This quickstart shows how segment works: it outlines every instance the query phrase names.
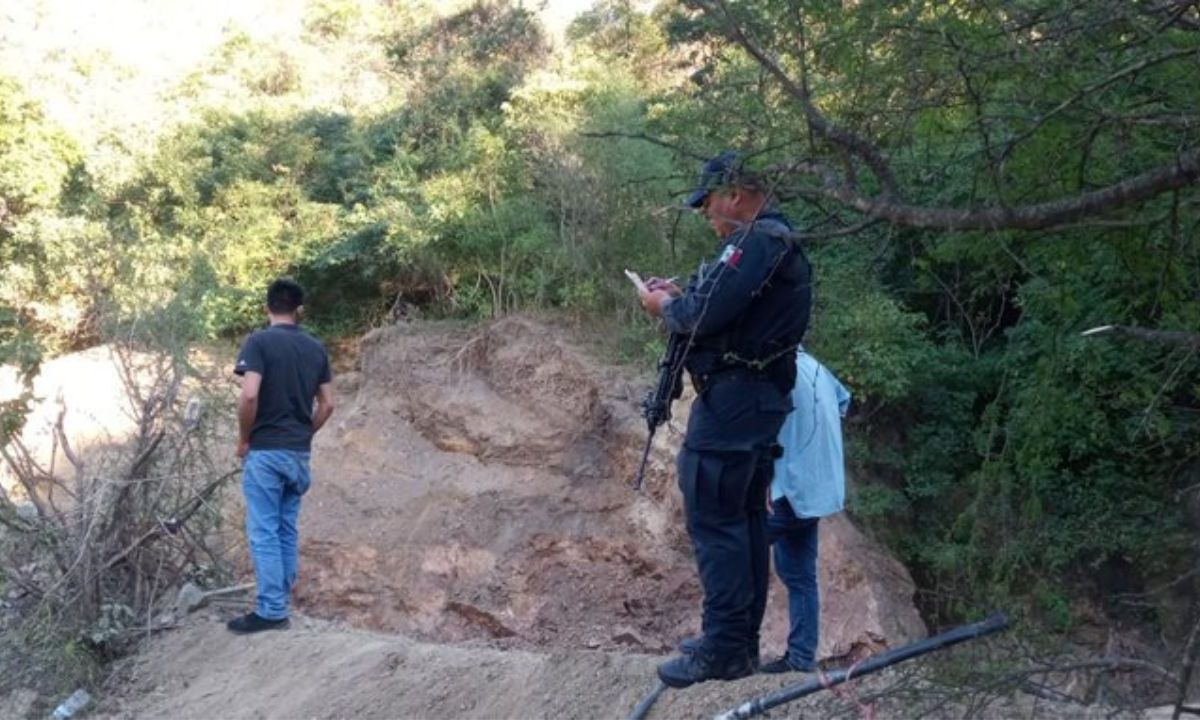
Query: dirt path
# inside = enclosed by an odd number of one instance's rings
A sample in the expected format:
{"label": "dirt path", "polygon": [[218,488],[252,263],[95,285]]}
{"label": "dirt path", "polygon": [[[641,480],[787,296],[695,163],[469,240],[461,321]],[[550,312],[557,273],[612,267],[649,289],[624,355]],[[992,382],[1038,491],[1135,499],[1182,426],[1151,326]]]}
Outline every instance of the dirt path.
{"label": "dirt path", "polygon": [[[215,614],[201,613],[180,629],[155,639],[135,658],[123,665],[114,684],[120,694],[106,696],[93,716],[105,720],[140,720],[144,718],[251,720],[307,718],[506,720],[597,720],[627,718],[636,705],[656,684],[653,669],[659,658],[647,655],[582,650],[537,652],[493,649],[480,643],[434,644],[349,628],[320,620],[298,617],[290,630],[247,637],[232,636]],[[778,718],[829,718],[890,720],[918,715],[929,720],[1035,718],[1053,720],[1089,718],[1142,718],[1138,712],[1115,712],[1111,707],[1052,702],[1027,695],[964,695],[951,703],[939,703],[955,688],[928,684],[900,674],[898,667],[839,688],[837,693],[821,692],[787,704],[766,716]],[[798,673],[779,676],[759,675],[732,682],[711,682],[664,693],[652,707],[649,720],[708,720],[747,701],[809,678]],[[1143,717],[1167,719],[1169,711]]]}
{"label": "dirt path", "polygon": [[153,644],[126,672],[131,677],[130,700],[112,709],[111,717],[232,718],[592,718],[625,716],[652,683],[652,657],[588,652],[535,653],[419,643],[405,638],[331,627],[322,621],[298,618],[292,630],[244,638],[233,638],[215,617],[203,618]]}
{"label": "dirt path", "polygon": [[[645,655],[591,651],[532,652],[494,649],[476,643],[461,645],[433,644],[348,628],[316,619],[297,618],[291,630],[248,637],[231,636],[216,615],[201,615],[177,631],[156,640],[120,671],[124,698],[108,698],[97,715],[106,719],[161,718],[196,719],[331,718],[393,719],[458,718],[465,720],[627,718],[634,707],[656,684],[653,668],[660,658]],[[733,682],[705,684],[667,692],[654,704],[652,719],[708,718],[743,701],[795,681],[795,676],[759,676]],[[810,711],[826,698],[815,698],[787,706],[789,714]]]}

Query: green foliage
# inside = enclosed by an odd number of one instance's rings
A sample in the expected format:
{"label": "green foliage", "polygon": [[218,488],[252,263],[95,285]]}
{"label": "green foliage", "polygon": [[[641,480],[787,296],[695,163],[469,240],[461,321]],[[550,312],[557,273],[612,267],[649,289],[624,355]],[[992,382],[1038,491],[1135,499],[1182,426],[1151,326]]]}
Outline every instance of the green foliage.
{"label": "green foliage", "polygon": [[[878,227],[816,247],[818,313],[808,345],[851,385],[859,402],[851,449],[861,485],[853,491],[853,508],[906,557],[935,601],[927,608],[939,617],[957,617],[983,604],[1021,604],[1053,626],[1068,626],[1079,578],[1101,598],[1115,586],[1129,591],[1175,578],[1194,564],[1199,549],[1179,498],[1195,492],[1199,366],[1188,346],[1146,345],[1078,335],[1103,323],[1194,332],[1200,307],[1195,186],[1105,216],[1099,223],[1047,232],[940,232]],[[874,143],[886,155],[907,203],[937,207],[1015,206],[1066,197],[1117,183],[1194,146],[1200,89],[1182,78],[1193,70],[1200,35],[1146,9],[1111,2],[1073,5],[1037,0],[997,8],[981,3],[794,3],[762,0],[726,4],[733,19],[793,78],[802,77],[817,106],[834,124]],[[690,52],[692,82],[663,103],[659,135],[699,142],[710,152],[723,144],[770,150],[757,164],[816,159],[840,169],[853,163],[864,195],[879,193],[878,176],[808,128],[800,105],[723,34],[722,16],[685,2],[665,5],[664,24],[676,48]],[[823,201],[793,205],[791,214],[811,229],[851,224],[855,216]],[[801,177],[784,194],[814,197]]]}
{"label": "green foliage", "polygon": [[666,32],[653,16],[638,11],[630,0],[601,0],[577,17],[568,28],[567,37],[574,45],[577,52],[585,49],[601,58],[608,64],[620,62],[635,70],[644,83],[666,80],[669,76],[664,73],[671,58]]}
{"label": "green foliage", "polygon": [[32,399],[32,381],[40,365],[42,350],[35,335],[29,329],[25,318],[13,308],[0,305],[0,366],[10,367],[15,371],[13,380],[19,388],[16,395],[0,399],[0,448],[5,447],[11,438],[19,434],[23,426],[29,403]]}
{"label": "green foliage", "polygon": [[25,94],[16,81],[0,75],[0,198],[3,202],[0,212],[0,240],[4,236],[3,226],[10,217],[19,217],[35,210],[52,208],[58,201],[68,172],[81,158],[80,150],[66,135],[47,121],[40,107]]}
{"label": "green foliage", "polygon": [[[0,281],[0,307],[4,349],[0,351],[0,364],[14,364],[24,372],[31,366],[34,325],[52,335],[63,329],[74,330],[81,316],[79,298],[83,276],[97,263],[87,255],[96,250],[97,233],[84,218],[60,216],[59,206],[76,194],[82,156],[77,144],[46,118],[40,107],[11,79],[0,77],[0,261],[6,269]],[[58,322],[65,314],[67,322]]]}
{"label": "green foliage", "polygon": [[323,38],[335,38],[343,36],[349,32],[354,25],[362,20],[364,14],[363,7],[357,2],[345,0],[318,0],[309,7],[308,16],[305,20],[305,29],[309,32]]}

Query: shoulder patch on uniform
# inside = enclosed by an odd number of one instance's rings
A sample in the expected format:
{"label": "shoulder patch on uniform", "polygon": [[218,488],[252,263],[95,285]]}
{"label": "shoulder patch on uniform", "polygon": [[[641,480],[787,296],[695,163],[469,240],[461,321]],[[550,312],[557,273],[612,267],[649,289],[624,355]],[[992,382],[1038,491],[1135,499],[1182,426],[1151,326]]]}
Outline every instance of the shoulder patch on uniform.
{"label": "shoulder patch on uniform", "polygon": [[725,248],[717,263],[724,263],[730,267],[736,269],[740,263],[743,255],[742,248],[730,245]]}

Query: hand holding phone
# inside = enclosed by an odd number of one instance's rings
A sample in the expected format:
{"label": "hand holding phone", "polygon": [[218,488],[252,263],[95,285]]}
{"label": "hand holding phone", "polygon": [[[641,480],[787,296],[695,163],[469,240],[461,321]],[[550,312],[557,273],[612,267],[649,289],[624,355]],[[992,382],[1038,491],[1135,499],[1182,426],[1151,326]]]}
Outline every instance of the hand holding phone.
{"label": "hand holding phone", "polygon": [[683,293],[676,283],[677,278],[665,278],[652,277],[644,281],[645,286],[649,292],[660,291],[664,291],[673,296],[677,296]]}
{"label": "hand holding phone", "polygon": [[639,274],[628,269],[625,269],[624,272],[626,276],[635,286],[638,289],[639,293],[648,291],[646,284],[639,275]]}

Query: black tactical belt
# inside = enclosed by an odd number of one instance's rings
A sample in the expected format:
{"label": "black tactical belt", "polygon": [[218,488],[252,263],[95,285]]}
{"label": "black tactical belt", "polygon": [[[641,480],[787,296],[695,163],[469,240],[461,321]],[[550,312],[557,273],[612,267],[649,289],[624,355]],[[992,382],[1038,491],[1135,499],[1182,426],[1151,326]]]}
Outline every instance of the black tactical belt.
{"label": "black tactical belt", "polygon": [[735,366],[721,369],[701,375],[691,374],[692,384],[698,394],[706,389],[720,383],[733,382],[771,382],[773,378],[770,373],[761,370]]}

